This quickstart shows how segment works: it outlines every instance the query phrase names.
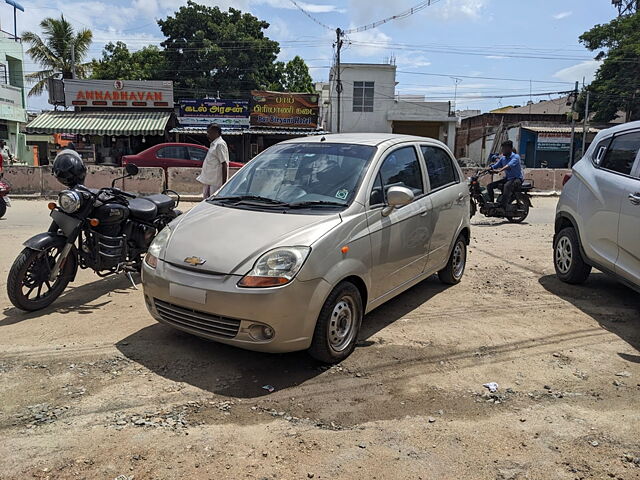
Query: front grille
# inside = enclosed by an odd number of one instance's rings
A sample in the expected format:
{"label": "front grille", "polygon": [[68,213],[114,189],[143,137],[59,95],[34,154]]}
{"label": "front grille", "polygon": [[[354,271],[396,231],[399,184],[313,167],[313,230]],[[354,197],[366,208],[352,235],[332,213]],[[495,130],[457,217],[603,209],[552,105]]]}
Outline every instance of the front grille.
{"label": "front grille", "polygon": [[233,319],[210,314],[187,308],[178,306],[156,299],[154,299],[155,306],[161,318],[167,323],[179,328],[185,328],[206,335],[213,335],[228,338],[233,338],[237,335],[240,325],[240,320]]}

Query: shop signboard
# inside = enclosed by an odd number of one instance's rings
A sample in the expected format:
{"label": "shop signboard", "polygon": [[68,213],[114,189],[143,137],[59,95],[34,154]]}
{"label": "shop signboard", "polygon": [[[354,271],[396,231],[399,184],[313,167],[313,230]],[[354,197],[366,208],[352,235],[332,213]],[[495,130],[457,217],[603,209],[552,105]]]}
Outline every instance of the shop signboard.
{"label": "shop signboard", "polygon": [[184,100],[180,100],[180,115],[178,119],[181,126],[206,126],[212,123],[215,123],[221,126],[231,128],[240,128],[249,126],[249,102],[245,100],[203,99],[188,99]]}
{"label": "shop signboard", "polygon": [[65,106],[71,107],[129,108],[144,109],[173,108],[173,83],[169,81],[146,81],[108,80],[64,79]]}
{"label": "shop signboard", "polygon": [[0,84],[0,119],[19,122],[26,122],[26,113],[23,108],[22,97],[22,89],[10,85]]}
{"label": "shop signboard", "polygon": [[265,91],[252,91],[250,122],[252,126],[266,127],[297,128],[316,129],[318,124],[319,106],[318,107],[319,94],[286,93]]}
{"label": "shop signboard", "polygon": [[571,135],[572,134],[563,132],[542,132],[538,134],[537,145],[537,151],[570,151]]}

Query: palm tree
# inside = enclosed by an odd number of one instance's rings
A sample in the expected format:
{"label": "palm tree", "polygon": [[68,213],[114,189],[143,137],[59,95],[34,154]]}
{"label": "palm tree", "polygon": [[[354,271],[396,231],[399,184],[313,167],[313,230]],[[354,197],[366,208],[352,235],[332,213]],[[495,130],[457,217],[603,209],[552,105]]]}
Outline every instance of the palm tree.
{"label": "palm tree", "polygon": [[35,82],[28,95],[39,95],[46,89],[48,78],[72,78],[72,56],[75,55],[75,70],[77,78],[84,78],[88,75],[90,63],[81,63],[87,54],[92,41],[92,31],[84,29],[76,33],[69,22],[62,15],[60,19],[46,18],[40,22],[40,26],[43,33],[42,37],[32,32],[24,32],[21,39],[29,45],[27,52],[33,60],[42,66],[43,70],[26,75],[27,78]]}

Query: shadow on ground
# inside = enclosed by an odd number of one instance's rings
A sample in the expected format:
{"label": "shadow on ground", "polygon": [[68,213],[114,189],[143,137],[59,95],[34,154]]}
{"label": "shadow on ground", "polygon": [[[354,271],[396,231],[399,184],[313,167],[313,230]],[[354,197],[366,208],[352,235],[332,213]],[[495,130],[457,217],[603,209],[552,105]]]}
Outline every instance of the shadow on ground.
{"label": "shadow on ground", "polygon": [[[173,381],[186,383],[217,394],[243,398],[254,398],[269,394],[262,386],[271,385],[280,390],[299,385],[321,374],[327,368],[310,358],[305,352],[282,354],[268,354],[248,351],[201,339],[160,324],[155,324],[139,331],[119,342],[116,346],[126,356],[164,377]],[[412,288],[365,317],[359,337],[359,349],[373,343],[369,339],[378,332],[390,325],[447,288],[433,279],[429,279]]]}
{"label": "shadow on ground", "polygon": [[[93,314],[112,300],[108,300],[95,304],[87,305],[95,300],[109,294],[123,294],[132,288],[130,280],[124,275],[118,275],[97,280],[89,283],[68,287],[65,291],[53,304],[46,308],[35,312],[25,312],[14,307],[5,308],[3,312],[4,317],[0,318],[0,327],[15,324],[22,321],[40,317],[55,313]],[[139,275],[133,278],[137,285],[139,282]]]}
{"label": "shadow on ground", "polygon": [[[617,335],[636,350],[640,352],[640,295],[607,275],[595,272],[591,274],[587,282],[582,285],[572,285],[562,282],[554,275],[543,276],[539,280],[540,284],[549,292],[569,302],[595,320],[605,329]],[[640,363],[640,355],[632,355],[620,353],[620,357],[631,362]]]}

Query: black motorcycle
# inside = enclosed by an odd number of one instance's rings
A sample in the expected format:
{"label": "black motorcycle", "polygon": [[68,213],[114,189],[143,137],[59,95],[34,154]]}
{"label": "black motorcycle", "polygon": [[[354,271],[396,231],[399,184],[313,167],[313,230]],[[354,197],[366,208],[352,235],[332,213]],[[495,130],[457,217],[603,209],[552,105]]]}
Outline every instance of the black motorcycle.
{"label": "black motorcycle", "polygon": [[489,169],[477,172],[475,176],[470,177],[469,182],[469,188],[471,196],[470,209],[470,214],[472,218],[479,208],[480,213],[488,217],[506,218],[510,222],[515,223],[519,223],[525,220],[529,213],[529,209],[533,207],[529,193],[533,188],[533,182],[524,180],[520,188],[515,191],[507,204],[506,211],[502,204],[502,194],[498,197],[497,202],[490,202],[488,197],[486,188],[481,187],[479,179],[486,175],[496,173]]}
{"label": "black motorcycle", "polygon": [[[27,311],[34,311],[47,307],[61,295],[69,283],[75,279],[78,267],[93,270],[100,277],[118,273],[127,274],[132,282],[131,273],[140,271],[144,255],[157,233],[181,213],[176,207],[180,200],[178,194],[169,191],[144,197],[138,197],[115,187],[116,181],[136,175],[139,168],[132,164],[126,164],[126,175],[113,181],[112,186],[96,190],[87,188],[79,184],[60,192],[57,203],[50,203],[52,223],[48,232],[36,235],[24,243],[25,247],[16,259],[9,273],[7,285],[9,300],[18,308]],[[167,194],[177,195],[177,201]]]}

